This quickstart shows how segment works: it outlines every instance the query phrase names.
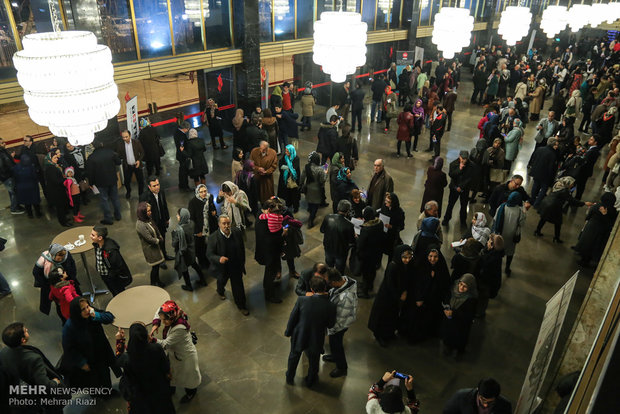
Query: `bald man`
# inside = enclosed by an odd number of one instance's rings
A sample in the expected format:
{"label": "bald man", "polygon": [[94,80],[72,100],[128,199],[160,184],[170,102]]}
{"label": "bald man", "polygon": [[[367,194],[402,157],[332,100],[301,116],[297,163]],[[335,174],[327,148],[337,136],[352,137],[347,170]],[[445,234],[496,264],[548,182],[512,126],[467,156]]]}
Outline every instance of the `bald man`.
{"label": "bald man", "polygon": [[392,177],[387,172],[385,169],[384,162],[381,158],[374,161],[374,174],[368,188],[367,201],[368,205],[372,207],[376,210],[382,207],[385,196],[386,193],[394,191],[394,185]]}

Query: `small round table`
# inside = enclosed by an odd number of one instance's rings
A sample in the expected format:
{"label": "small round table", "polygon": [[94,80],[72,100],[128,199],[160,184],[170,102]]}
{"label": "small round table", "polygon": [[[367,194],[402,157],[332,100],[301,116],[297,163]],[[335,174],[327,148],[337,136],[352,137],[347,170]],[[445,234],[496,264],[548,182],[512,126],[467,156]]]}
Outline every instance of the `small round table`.
{"label": "small round table", "polygon": [[77,227],[73,227],[59,234],[53,239],[52,243],[57,243],[64,246],[70,243],[71,244],[75,245],[75,242],[79,240],[79,236],[83,235],[86,243],[80,246],[75,246],[73,249],[69,250],[72,254],[80,254],[81,256],[84,267],[89,280],[91,291],[83,293],[84,297],[90,295],[91,304],[94,300],[96,294],[104,294],[110,292],[106,289],[97,289],[88,268],[85,253],[93,249],[93,245],[90,239],[90,236],[93,226],[79,226]]}
{"label": "small round table", "polygon": [[170,299],[169,293],[165,290],[156,286],[143,285],[131,288],[124,291],[113,297],[107,306],[106,311],[111,312],[116,317],[112,325],[122,328],[128,328],[135,322],[141,322],[147,325],[151,324],[154,316],[159,307],[165,302]]}

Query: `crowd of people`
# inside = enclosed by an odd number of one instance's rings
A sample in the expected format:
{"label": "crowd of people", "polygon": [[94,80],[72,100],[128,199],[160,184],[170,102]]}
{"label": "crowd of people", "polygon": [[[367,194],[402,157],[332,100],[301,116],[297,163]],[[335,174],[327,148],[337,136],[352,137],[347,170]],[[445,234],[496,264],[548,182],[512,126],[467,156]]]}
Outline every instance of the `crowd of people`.
{"label": "crowd of people", "polygon": [[[293,385],[302,352],[310,360],[304,384],[312,388],[318,381],[319,362],[327,335],[330,352],[321,359],[335,365],[329,376],[336,378],[348,375],[343,336],[357,319],[358,299],[372,301],[367,325],[379,346],[386,347],[400,338],[414,344],[437,338],[444,354],[459,359],[467,350],[473,320],[485,318],[488,302],[499,294],[503,272],[508,278],[519,241],[528,236],[522,230],[532,207],[540,217],[533,236],[540,237],[547,221],[555,224],[553,242],[561,244],[562,216],[571,208],[588,207],[585,226],[572,247],[580,257],[579,265],[590,266],[599,260],[617,216],[618,141],[616,130],[620,80],[619,49],[613,41],[609,46],[556,48],[546,60],[536,49],[518,55],[509,48],[475,48],[470,61],[473,71],[472,104],[484,104],[480,119],[471,120],[481,132],[472,149],[463,148],[445,171],[440,142],[451,126],[461,80],[462,62],[440,58],[424,65],[419,62],[397,74],[395,65],[372,80],[370,122],[384,122],[384,133],[390,133],[390,119],[396,118],[397,157],[404,141],[408,158],[418,149],[419,137],[428,132],[428,153],[432,151],[418,216],[400,205],[398,190],[384,159],[375,159],[370,179],[361,186],[352,179],[360,153],[356,136],[361,130],[365,90],[360,83],[335,85],[332,104],[317,130],[317,150],[301,155],[295,143],[299,128],[311,130],[317,100],[311,82],[295,92],[288,82],[274,89],[268,109],[257,107],[249,118],[238,108],[232,121],[231,175],[212,195],[204,182],[209,170],[204,154],[207,149],[197,130],[181,118],[174,133],[179,191],[192,192],[186,205],[171,212],[159,178],[164,150],[156,129],[144,117],[138,138],[125,129],[113,147],[95,141],[93,151],[55,138],[41,154],[27,135],[20,150],[10,152],[0,139],[1,178],[9,192],[12,213],[42,217],[39,186],[63,227],[85,221],[79,207],[98,193],[103,218],[91,231],[96,270],[112,295],[118,295],[133,283],[132,274],[121,253],[121,244],[109,237],[109,226],[121,219],[116,167],[122,171],[126,199],[132,199],[132,176],[138,185],[136,240],[122,240],[124,246],[140,244],[153,286],[165,287],[158,274],[171,260],[187,292],[207,284],[207,274],[217,279],[217,296],[224,301],[229,279],[234,303],[242,315],[249,316],[244,283],[247,231],[255,230],[254,260],[264,268],[263,287],[266,302],[281,303],[282,260],[286,262],[298,296],[283,334],[292,340],[285,383]],[[29,354],[38,370],[24,377],[20,370],[8,370],[10,380],[50,386],[110,387],[110,368],[121,380],[120,391],[134,412],[174,412],[172,396],[177,385],[185,390],[181,403],[192,401],[202,380],[190,319],[174,299],[158,308],[150,333],[141,322],[130,326],[127,346],[124,330],[117,331],[115,353],[101,327],[114,322],[114,314],[97,309],[82,296],[74,259],[66,247],[54,243],[37,258],[33,270],[34,286],[40,289],[40,311],[48,315],[54,303],[63,327],[63,358],[60,367],[52,367],[39,350]],[[370,389],[366,412],[417,412],[419,406],[411,376],[388,371]],[[461,390],[445,404],[444,413],[462,413],[476,403],[480,412],[509,413],[511,408],[494,379],[483,379],[476,388]],[[325,260],[298,273],[295,264],[305,238],[301,228],[313,228],[319,219]],[[0,364],[16,353],[34,351],[27,343],[29,334],[23,323],[13,323],[4,330]],[[524,177],[513,172],[528,123],[535,131],[535,148],[526,165],[533,184],[529,193],[523,188]],[[218,104],[209,99],[203,118],[214,149],[226,149]],[[593,186],[602,152],[607,152],[599,202],[581,201],[586,188]],[[451,225],[457,200],[462,236],[449,247],[442,228]],[[412,241],[401,239],[407,215],[418,231]],[[381,283],[374,283],[384,255],[388,260]],[[295,216],[304,205],[309,211],[305,224]],[[408,399],[405,404],[398,379],[403,380]],[[170,231],[172,252],[168,254],[166,239]],[[546,103],[552,103],[545,117],[540,115]],[[333,207],[319,218],[319,208]],[[199,277],[193,284],[190,268]],[[303,116],[294,112],[296,100]]]}

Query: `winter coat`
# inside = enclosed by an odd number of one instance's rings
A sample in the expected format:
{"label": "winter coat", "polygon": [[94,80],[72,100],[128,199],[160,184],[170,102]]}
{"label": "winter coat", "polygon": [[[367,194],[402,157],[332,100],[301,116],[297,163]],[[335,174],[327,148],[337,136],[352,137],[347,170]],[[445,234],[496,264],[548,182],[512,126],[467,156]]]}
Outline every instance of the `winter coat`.
{"label": "winter coat", "polygon": [[207,244],[207,257],[210,263],[209,270],[215,278],[238,273],[240,274],[245,273],[245,249],[242,231],[236,227],[231,227],[231,233],[230,237],[235,247],[234,250],[238,257],[229,257],[230,261],[223,265],[219,261],[220,257],[225,256],[226,252],[225,237],[219,229],[210,235]]}
{"label": "winter coat", "polygon": [[458,188],[460,188],[462,192],[467,192],[470,188],[472,181],[474,172],[470,161],[467,161],[463,169],[460,169],[460,160],[461,159],[457,158],[449,164],[449,175],[451,179],[450,188],[455,190]]}
{"label": "winter coat", "polygon": [[[540,204],[539,213],[542,219],[555,224],[562,224],[564,208],[566,206],[583,206],[584,202],[578,200],[573,197],[568,189],[563,189],[559,191],[553,191],[544,198]],[[506,237],[504,237],[505,241]]]}
{"label": "winter coat", "polygon": [[497,75],[492,75],[490,80],[488,81],[487,90],[487,95],[489,96],[493,96],[497,95],[498,90],[499,86],[499,76]]}
{"label": "winter coat", "polygon": [[186,246],[185,250],[180,250],[180,241],[177,231],[172,231],[172,246],[175,251],[175,263],[174,268],[180,275],[184,272],[188,271],[190,265],[196,262],[195,240],[193,236],[194,232],[194,224],[190,219],[188,223],[181,225],[184,235]]}
{"label": "winter coat", "polygon": [[263,130],[266,134],[266,139],[269,143],[269,147],[277,151],[278,147],[278,143],[279,127],[278,123],[275,117],[268,118],[263,118]]}
{"label": "winter coat", "polygon": [[398,116],[397,121],[398,125],[397,140],[400,141],[410,142],[413,130],[414,124],[414,117],[412,113],[408,111],[402,111]]}
{"label": "winter coat", "polygon": [[[36,166],[32,163],[25,165],[22,161],[13,167],[13,174],[16,194],[18,203],[28,205],[38,205],[41,201],[38,176],[36,170]],[[31,161],[36,162],[36,158]]]}
{"label": "winter coat", "polygon": [[514,161],[518,154],[520,147],[520,142],[524,132],[522,128],[514,128],[504,137],[505,149],[505,160]]}
{"label": "winter coat", "polygon": [[523,100],[526,98],[527,94],[527,84],[524,82],[519,82],[516,86],[514,93],[514,97],[515,99],[519,98]]}
{"label": "winter coat", "polygon": [[394,183],[392,178],[385,169],[380,174],[374,174],[368,187],[367,198],[367,204],[377,210],[383,205],[386,193],[394,191]]}
{"label": "winter coat", "polygon": [[118,178],[117,180],[116,166],[121,164],[121,160],[117,154],[112,150],[108,148],[97,148],[94,151],[86,161],[85,166],[86,173],[90,185],[105,187],[108,187],[117,185]]}
{"label": "winter coat", "polygon": [[157,130],[150,125],[141,130],[138,139],[144,149],[145,159],[146,162],[153,163],[157,161],[160,157],[160,137],[157,133]]}
{"label": "winter coat", "polygon": [[13,172],[13,168],[16,164],[15,162],[6,148],[0,148],[0,182],[3,182],[8,179],[12,177]]}
{"label": "winter coat", "polygon": [[[157,339],[157,343],[161,345],[168,355],[172,379],[170,384],[172,387],[197,388],[202,381],[196,348],[193,342],[189,329],[183,324],[177,324],[169,328],[165,339]],[[158,320],[159,315],[155,313],[154,320]]]}
{"label": "winter coat", "polygon": [[383,94],[382,101],[382,108],[385,117],[391,118],[395,118],[398,116],[397,107],[397,95],[393,92],[388,95]]}
{"label": "winter coat", "polygon": [[[139,160],[141,163],[144,157],[144,152],[141,142],[132,138],[130,141],[132,148],[135,161],[138,162]],[[124,139],[123,141],[122,139],[117,141],[116,150],[117,155],[121,158],[123,167],[127,167],[127,156]]]}
{"label": "winter coat", "polygon": [[355,242],[354,225],[341,214],[328,214],[324,219],[319,230],[324,234],[323,241],[324,249],[334,255],[340,257],[346,257],[350,248],[352,247]]}
{"label": "winter coat", "polygon": [[360,111],[363,109],[363,102],[365,97],[365,93],[363,89],[359,88],[357,88],[350,93],[351,103],[351,112]]}
{"label": "winter coat", "polygon": [[605,215],[599,211],[601,204],[597,203],[590,207],[586,216],[586,222],[579,236],[578,241],[574,250],[585,258],[599,259],[603,252],[611,231],[615,223],[618,214],[616,210],[612,208],[608,208]]}
{"label": "winter coat", "polygon": [[108,270],[108,274],[105,278],[107,283],[111,283],[115,285],[123,288],[132,283],[132,274],[120,252],[120,246],[116,241],[110,238],[105,238],[102,247],[103,265]]}
{"label": "winter coat", "polygon": [[336,305],[336,321],[333,327],[328,329],[328,335],[332,335],[350,327],[356,320],[357,309],[358,305],[357,288],[357,280],[343,276],[346,281],[340,288],[332,288],[329,292],[330,302]]}
{"label": "winter coat", "polygon": [[338,134],[336,126],[329,124],[321,123],[318,133],[318,142],[316,151],[322,155],[327,158],[331,158],[337,150],[337,146]]}
{"label": "winter coat", "polygon": [[313,117],[314,114],[315,100],[314,96],[311,94],[305,94],[301,97],[302,115],[302,116],[307,117]]}
{"label": "winter coat", "polygon": [[155,266],[164,262],[164,257],[160,247],[160,244],[162,237],[156,225],[152,221],[148,222],[144,222],[140,220],[137,220],[136,225],[136,230],[141,243],[142,251],[148,265],[151,266]]}
{"label": "winter coat", "polygon": [[265,219],[258,219],[255,224],[256,243],[255,252],[255,259],[257,263],[263,266],[270,266],[279,263],[283,244],[283,229],[273,233],[268,229],[268,221]]}
{"label": "winter coat", "polygon": [[546,91],[546,88],[541,85],[539,85],[532,94],[532,99],[530,102],[530,113],[538,115],[541,111]]}
{"label": "winter coat", "polygon": [[427,178],[424,185],[425,187],[423,195],[422,202],[419,212],[423,212],[425,204],[429,201],[433,200],[437,202],[439,206],[439,216],[441,216],[443,195],[444,195],[444,189],[448,184],[446,174],[440,170],[435,170],[431,165],[427,170]]}
{"label": "winter coat", "polygon": [[489,290],[489,297],[494,299],[497,295],[501,286],[502,272],[502,263],[505,251],[492,249],[493,250],[485,250],[480,259],[480,275],[477,280],[478,286],[485,285]]}
{"label": "winter coat", "polygon": [[[196,197],[193,197],[189,202],[187,207],[190,214],[190,219],[194,226],[193,233],[196,234],[203,232],[204,222],[204,207],[205,203],[200,200]],[[213,215],[212,213],[217,211],[214,202],[214,196],[209,193],[208,204],[209,202],[208,213],[208,224],[209,234],[205,234],[202,236],[206,237],[218,229],[218,219],[217,214]]]}
{"label": "winter coat", "polygon": [[301,174],[300,186],[305,194],[306,201],[310,204],[321,204],[324,191],[325,183],[327,179],[327,175],[321,166],[312,163],[310,168],[311,178],[307,173],[307,168],[304,168]]}
{"label": "winter coat", "polygon": [[50,287],[50,293],[49,297],[51,301],[53,301],[58,304],[62,315],[65,319],[69,319],[70,315],[69,305],[71,301],[75,298],[79,296],[75,289],[74,282],[70,280],[66,280],[61,282],[56,285]]}
{"label": "winter coat", "polygon": [[[505,205],[504,210],[504,218],[503,227],[499,233],[504,238],[504,253],[508,256],[512,256],[514,255],[517,243],[514,242],[514,237],[517,233],[517,229],[520,229],[522,235],[524,231],[524,225],[526,218],[526,214],[520,206],[509,207]],[[497,221],[499,209],[495,214],[494,221]]]}
{"label": "winter coat", "polygon": [[[50,290],[50,284],[48,279],[44,272],[44,268],[39,266],[39,264],[43,259],[41,256],[34,267],[32,272],[34,280],[34,288],[40,288],[40,299],[39,310],[43,313],[47,315],[49,314],[51,307],[51,301],[49,296]],[[77,292],[81,295],[81,291],[79,288],[79,282],[77,279],[77,271],[75,262],[69,251],[67,253],[65,261],[60,264],[55,264],[51,267],[53,268],[61,266],[64,269],[68,276],[68,280],[73,281]],[[47,253],[47,251],[42,253]]]}
{"label": "winter coat", "polygon": [[69,204],[69,199],[64,184],[64,177],[60,169],[52,165],[46,165],[44,169],[44,174],[46,185],[46,192],[48,200],[55,208],[68,208]]}
{"label": "winter coat", "polygon": [[[8,390],[8,385],[14,385],[18,386],[23,383],[35,386],[43,386],[51,388],[56,388],[61,386],[52,379],[57,378],[62,381],[62,376],[45,356],[38,348],[28,345],[21,345],[14,348],[4,346],[0,351],[0,364],[7,381],[6,385]],[[15,411],[7,410],[4,413],[10,413]]]}
{"label": "winter coat", "polygon": [[305,351],[309,354],[318,354],[323,353],[324,349],[325,334],[328,328],[332,328],[336,322],[337,308],[336,304],[330,302],[328,295],[316,295],[309,296],[299,296],[290,315],[285,332],[285,336],[291,338],[291,352],[300,352]]}
{"label": "winter coat", "polygon": [[193,178],[202,177],[209,172],[207,163],[204,154],[206,151],[206,147],[203,139],[199,138],[194,138],[188,140],[185,144],[184,151],[182,152],[188,160],[191,159],[192,168],[189,171],[188,175]]}
{"label": "winter coat", "polygon": [[[300,161],[297,155],[292,161],[293,168],[294,168],[298,176],[293,181],[297,184],[298,188],[288,188],[287,184],[284,180],[284,171],[280,168],[283,166],[288,166],[284,156],[279,159],[278,166],[280,172],[279,176],[278,185],[277,196],[285,200],[287,206],[292,206],[299,202],[300,196],[300,189],[299,187],[301,180]],[[288,177],[292,178],[292,175],[289,171]]]}
{"label": "winter coat", "polygon": [[293,113],[288,111],[283,111],[276,115],[281,115],[281,118],[276,117],[278,121],[279,127],[279,136],[286,136],[290,138],[299,138],[297,120],[299,116],[297,113]]}
{"label": "winter coat", "polygon": [[533,154],[530,163],[531,167],[530,174],[534,179],[549,186],[552,186],[555,180],[558,166],[558,155],[556,150],[547,145],[547,146],[536,149]]}
{"label": "winter coat", "polygon": [[464,351],[468,342],[470,330],[472,325],[476,309],[477,299],[470,297],[460,306],[456,309],[453,309],[452,317],[449,320],[444,314],[441,329],[441,337],[442,341],[447,347],[456,349],[461,352]]}
{"label": "winter coat", "polygon": [[361,227],[359,236],[356,239],[356,252],[363,268],[375,269],[377,264],[381,261],[383,253],[383,249],[382,247],[385,241],[385,235],[383,222],[377,218],[365,222]]}

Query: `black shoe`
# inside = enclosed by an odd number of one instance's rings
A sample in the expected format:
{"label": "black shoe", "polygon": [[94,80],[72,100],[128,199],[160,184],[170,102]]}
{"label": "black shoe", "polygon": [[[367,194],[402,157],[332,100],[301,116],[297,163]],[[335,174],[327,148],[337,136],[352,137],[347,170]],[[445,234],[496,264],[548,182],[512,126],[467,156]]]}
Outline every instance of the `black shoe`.
{"label": "black shoe", "polygon": [[221,300],[226,300],[226,297],[224,292],[220,293],[218,291],[218,295]]}
{"label": "black shoe", "polygon": [[562,244],[563,242],[564,241],[558,238],[554,237],[553,239],[553,243]]}
{"label": "black shoe", "polygon": [[72,227],[73,225],[73,223],[69,222],[68,222],[61,223],[62,226],[67,227]]}
{"label": "black shoe", "polygon": [[505,271],[506,276],[509,277],[511,276],[511,272],[512,272],[510,268],[506,268]]}
{"label": "black shoe", "polygon": [[244,316],[248,316],[250,313],[247,309],[243,308],[241,309],[240,310],[240,311]]}
{"label": "black shoe", "polygon": [[115,216],[115,220],[118,221],[120,221],[122,218],[120,215],[119,216]]}
{"label": "black shoe", "polygon": [[203,277],[199,279],[198,284],[204,287],[208,286],[207,285],[207,282],[205,277],[203,275]]}
{"label": "black shoe", "polygon": [[21,207],[16,208],[15,210],[11,210],[11,214],[16,215],[24,214],[26,212],[25,208]]}
{"label": "black shoe", "polygon": [[115,224],[111,221],[107,220],[103,219],[105,220],[100,220],[100,223],[106,225],[111,225]]}
{"label": "black shoe", "polygon": [[165,286],[165,284],[163,282],[159,281],[155,283],[155,285],[161,288],[164,288]]}
{"label": "black shoe", "polygon": [[325,202],[321,204],[320,203],[320,207],[325,208],[323,207],[328,207],[329,205],[329,203]]}
{"label": "black shoe", "polygon": [[444,226],[449,226],[449,221],[443,220],[441,224]]}
{"label": "black shoe", "polygon": [[304,383],[306,387],[311,388],[319,381],[317,380],[309,380],[308,377],[305,377],[304,379]]}
{"label": "black shoe", "polygon": [[190,285],[181,285],[182,289],[188,291],[192,292],[193,290],[192,286]]}
{"label": "black shoe", "polygon": [[413,156],[410,152],[407,156],[407,158],[412,158]]}
{"label": "black shoe", "polygon": [[266,297],[266,300],[269,302],[277,304],[282,303],[282,299],[277,297]]}
{"label": "black shoe", "polygon": [[294,385],[295,384],[294,382],[294,378],[286,377],[286,384],[290,385]]}
{"label": "black shoe", "polygon": [[171,256],[166,254],[164,257],[166,261],[170,261],[175,259],[175,257]]}
{"label": "black shoe", "polygon": [[180,399],[180,403],[182,404],[190,402],[196,395],[196,392],[195,392],[191,394],[186,394]]}
{"label": "black shoe", "polygon": [[539,231],[535,231],[534,234],[534,236],[538,237],[542,237],[544,235]]}
{"label": "black shoe", "polygon": [[335,362],[335,358],[331,355],[329,354],[325,354],[327,355],[323,355],[322,360],[325,362]]}
{"label": "black shoe", "polygon": [[337,368],[333,370],[332,370],[329,375],[331,376],[329,377],[336,378],[348,375],[347,374],[347,369],[339,369]]}

